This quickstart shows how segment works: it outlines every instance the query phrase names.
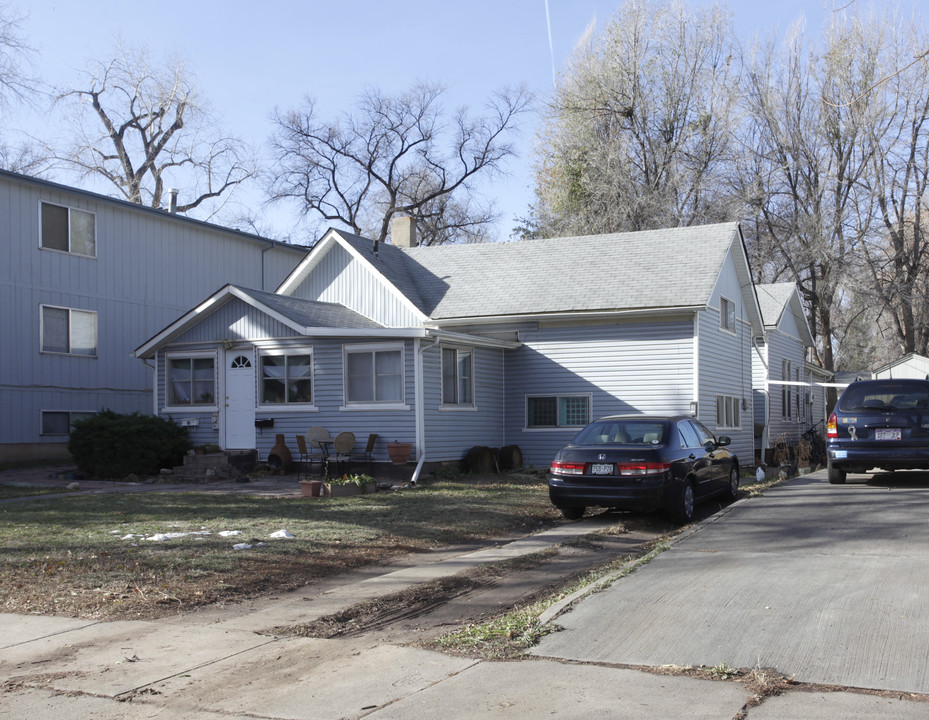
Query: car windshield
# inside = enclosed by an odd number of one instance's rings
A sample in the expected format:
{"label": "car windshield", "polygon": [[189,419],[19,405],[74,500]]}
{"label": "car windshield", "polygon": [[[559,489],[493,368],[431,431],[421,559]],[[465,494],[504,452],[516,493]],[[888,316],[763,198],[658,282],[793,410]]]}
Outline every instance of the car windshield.
{"label": "car windshield", "polygon": [[666,433],[666,423],[658,421],[613,420],[600,420],[584,428],[573,440],[573,445],[643,445],[652,446],[662,444]]}
{"label": "car windshield", "polygon": [[866,411],[885,412],[929,409],[929,385],[922,383],[883,382],[879,383],[867,383],[856,386],[850,386],[843,395],[839,406],[842,411]]}

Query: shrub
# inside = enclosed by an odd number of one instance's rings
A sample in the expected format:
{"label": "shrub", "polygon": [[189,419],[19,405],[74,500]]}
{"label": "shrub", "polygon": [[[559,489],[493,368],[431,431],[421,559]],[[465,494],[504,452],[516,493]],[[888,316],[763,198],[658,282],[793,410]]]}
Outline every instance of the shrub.
{"label": "shrub", "polygon": [[192,447],[184,429],[172,421],[137,413],[122,415],[105,409],[98,414],[76,422],[68,443],[68,449],[78,467],[83,471],[99,478],[121,478],[132,473],[145,475],[157,473],[162,467],[170,467],[182,464],[184,454]]}

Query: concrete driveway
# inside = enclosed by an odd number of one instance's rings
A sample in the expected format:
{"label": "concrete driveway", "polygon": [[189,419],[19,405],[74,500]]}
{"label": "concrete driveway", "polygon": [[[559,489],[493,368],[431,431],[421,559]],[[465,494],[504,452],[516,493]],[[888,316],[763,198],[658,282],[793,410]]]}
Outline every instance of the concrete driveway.
{"label": "concrete driveway", "polygon": [[601,593],[591,595],[557,620],[566,630],[547,637],[533,653],[542,657],[623,665],[727,666],[772,669],[802,682],[929,694],[929,473],[902,473],[874,476],[850,475],[845,486],[829,485],[823,471],[766,491],[765,496],[738,503],[717,519]]}

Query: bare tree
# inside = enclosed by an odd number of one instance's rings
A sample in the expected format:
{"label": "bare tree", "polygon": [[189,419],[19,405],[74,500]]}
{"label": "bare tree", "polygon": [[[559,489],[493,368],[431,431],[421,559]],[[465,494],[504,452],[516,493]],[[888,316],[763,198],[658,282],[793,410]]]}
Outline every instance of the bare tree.
{"label": "bare tree", "polygon": [[883,308],[893,330],[893,338],[899,352],[926,354],[929,349],[929,218],[926,205],[929,188],[929,61],[922,49],[929,45],[925,31],[914,24],[905,32],[899,31],[886,41],[896,57],[918,57],[907,67],[890,74],[877,94],[886,107],[888,116],[887,130],[876,140],[877,148],[863,186],[875,203],[879,220],[862,247],[871,282],[871,302]]}
{"label": "bare tree", "polygon": [[845,297],[843,290],[871,221],[869,205],[860,185],[873,160],[876,145],[887,126],[882,104],[865,100],[849,105],[828,104],[824,98],[858,96],[873,86],[880,71],[883,37],[857,23],[837,20],[824,37],[824,53],[816,54],[806,42],[802,27],[796,24],[781,51],[770,42],[752,56],[745,78],[745,102],[754,128],[745,141],[753,150],[740,169],[745,200],[759,211],[748,226],[756,271],[762,280],[785,279],[796,281],[808,305],[810,325],[816,335],[818,363],[829,370],[836,370],[836,344],[841,327],[836,321]]}
{"label": "bare tree", "polygon": [[563,73],[545,119],[536,174],[537,190],[530,223],[536,235],[569,234],[633,230],[693,224],[730,218],[733,214],[722,181],[732,156],[738,94],[738,57],[729,13],[718,5],[691,12],[682,3],[627,0],[599,34],[590,27]]}
{"label": "bare tree", "polygon": [[[13,102],[31,104],[40,93],[40,82],[29,73],[28,66],[34,51],[23,39],[20,34],[20,18],[10,14],[6,6],[0,4],[0,113],[6,110]],[[32,172],[40,159],[31,143],[25,142],[11,146],[9,136],[0,138],[0,167],[17,172]],[[6,131],[9,127],[5,121],[2,126]]]}
{"label": "bare tree", "polygon": [[268,183],[271,199],[296,201],[304,215],[314,215],[324,220],[343,223],[355,232],[379,241],[387,240],[393,215],[410,215],[417,219],[423,244],[434,244],[459,239],[479,240],[496,217],[491,205],[479,203],[473,181],[502,172],[504,161],[515,153],[507,138],[515,131],[518,118],[527,108],[531,98],[524,88],[501,91],[491,99],[486,117],[473,118],[465,108],[447,115],[440,104],[445,90],[436,84],[419,84],[407,92],[391,97],[373,88],[363,94],[357,106],[331,123],[319,119],[312,99],[301,109],[275,115],[276,133],[273,141],[277,170]]}
{"label": "bare tree", "polygon": [[182,62],[174,63],[172,70],[155,70],[144,52],[134,53],[118,48],[115,58],[105,63],[97,63],[88,75],[86,88],[69,90],[59,94],[59,101],[69,104],[75,115],[76,135],[69,152],[62,154],[49,150],[52,157],[77,170],[82,177],[99,176],[110,182],[127,201],[161,208],[168,184],[181,190],[177,212],[187,212],[210,200],[219,201],[256,172],[250,149],[238,139],[218,134],[213,129],[209,109],[189,77]]}

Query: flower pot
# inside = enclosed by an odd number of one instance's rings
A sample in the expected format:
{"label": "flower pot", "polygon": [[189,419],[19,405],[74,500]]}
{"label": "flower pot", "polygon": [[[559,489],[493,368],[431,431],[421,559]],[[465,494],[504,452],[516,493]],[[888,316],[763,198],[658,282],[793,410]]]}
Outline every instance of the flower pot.
{"label": "flower pot", "polygon": [[356,484],[352,483],[348,484],[343,484],[325,483],[325,493],[326,497],[345,497],[358,495],[362,493],[362,488]]}
{"label": "flower pot", "polygon": [[319,497],[322,495],[324,482],[317,480],[300,480],[301,494],[304,497]]}
{"label": "flower pot", "polygon": [[412,451],[412,443],[393,442],[387,444],[388,455],[394,465],[404,465],[409,461]]}

